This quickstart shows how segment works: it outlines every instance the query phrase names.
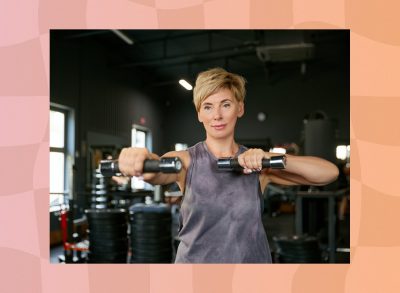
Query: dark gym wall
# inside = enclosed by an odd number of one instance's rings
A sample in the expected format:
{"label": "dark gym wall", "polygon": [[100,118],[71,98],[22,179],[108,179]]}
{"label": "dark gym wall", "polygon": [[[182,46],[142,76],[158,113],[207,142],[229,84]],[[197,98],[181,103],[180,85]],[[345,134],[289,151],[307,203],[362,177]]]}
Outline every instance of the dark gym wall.
{"label": "dark gym wall", "polygon": [[[277,144],[293,142],[300,144],[302,139],[304,115],[320,110],[326,113],[328,117],[334,120],[337,126],[336,143],[349,143],[349,121],[350,117],[349,78],[348,73],[345,68],[335,68],[330,70],[310,72],[308,77],[302,78],[300,73],[278,80],[273,83],[268,82],[263,72],[249,76],[245,76],[248,81],[247,88],[247,95],[245,103],[245,114],[238,122],[236,138],[240,140],[266,139],[270,138],[272,143]],[[188,92],[181,88],[175,87],[169,89],[168,101],[164,105],[166,114],[163,129],[169,134],[164,137],[165,146],[172,146],[176,142],[185,142],[191,145],[206,137],[202,126],[197,119],[197,115],[192,102],[192,92]],[[256,118],[259,112],[264,112],[267,116],[266,121],[260,122]]]}
{"label": "dark gym wall", "polygon": [[[84,188],[86,173],[86,162],[87,148],[91,145],[114,145],[118,147],[129,146],[131,138],[131,127],[133,123],[142,125],[151,129],[153,136],[153,151],[161,152],[163,134],[161,130],[161,114],[162,108],[157,100],[149,97],[152,93],[147,89],[143,88],[143,81],[140,72],[135,73],[131,71],[127,72],[120,69],[115,69],[109,66],[106,56],[106,48],[90,42],[78,44],[59,40],[53,36],[51,43],[51,71],[50,102],[72,107],[75,111],[76,146],[79,156],[76,160],[78,185],[80,190]],[[145,119],[145,123],[140,123],[141,118]]]}
{"label": "dark gym wall", "polygon": [[[150,128],[153,134],[153,151],[159,154],[172,150],[175,143],[182,142],[191,145],[205,138],[203,127],[197,120],[197,115],[192,102],[192,92],[185,90],[178,85],[151,87],[144,73],[139,71],[118,69],[109,65],[110,51],[103,43],[97,43],[90,38],[72,42],[65,39],[59,39],[51,33],[51,102],[69,106],[75,110],[76,124],[76,150],[80,153],[77,160],[78,172],[78,185],[82,190],[86,176],[86,151],[89,144],[98,144],[130,145],[131,124],[140,124],[141,117],[145,119],[145,126]],[[244,77],[248,80],[245,114],[238,122],[236,138],[240,140],[264,140],[269,137],[272,143],[301,142],[304,116],[320,109],[337,122],[336,143],[349,143],[349,76],[348,59],[339,64],[326,65],[317,63],[308,65],[306,76],[302,77],[300,73],[300,65],[293,70],[276,75],[272,73],[268,80],[264,71],[260,70]],[[264,122],[257,121],[257,114],[261,111],[268,115]]]}

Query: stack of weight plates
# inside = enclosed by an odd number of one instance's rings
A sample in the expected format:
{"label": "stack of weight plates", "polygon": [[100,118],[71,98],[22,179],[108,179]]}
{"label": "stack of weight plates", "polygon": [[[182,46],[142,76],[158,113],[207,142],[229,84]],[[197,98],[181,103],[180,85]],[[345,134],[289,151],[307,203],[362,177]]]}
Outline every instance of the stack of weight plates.
{"label": "stack of weight plates", "polygon": [[124,209],[103,209],[101,210],[91,209],[85,211],[88,220],[89,234],[89,244],[88,263],[126,263],[127,261],[128,244],[127,229],[127,211]]}
{"label": "stack of weight plates", "polygon": [[96,170],[92,175],[91,194],[92,194],[91,201],[91,208],[94,209],[102,209],[111,208],[111,197],[107,194],[111,187],[110,180],[109,178],[105,178],[100,172]]}
{"label": "stack of weight plates", "polygon": [[130,263],[172,263],[172,248],[171,225],[171,211],[169,206],[164,204],[145,204],[140,203],[133,205],[130,209],[131,238],[131,245],[132,253]]}
{"label": "stack of weight plates", "polygon": [[304,235],[300,237],[296,236],[288,237],[287,236],[275,237],[273,239],[277,247],[278,259],[280,263],[321,263],[322,261],[321,250],[319,246],[317,238]]}
{"label": "stack of weight plates", "polygon": [[106,209],[111,208],[111,201],[109,196],[105,195],[100,196],[96,195],[93,195],[91,199],[91,206],[89,206],[93,209]]}

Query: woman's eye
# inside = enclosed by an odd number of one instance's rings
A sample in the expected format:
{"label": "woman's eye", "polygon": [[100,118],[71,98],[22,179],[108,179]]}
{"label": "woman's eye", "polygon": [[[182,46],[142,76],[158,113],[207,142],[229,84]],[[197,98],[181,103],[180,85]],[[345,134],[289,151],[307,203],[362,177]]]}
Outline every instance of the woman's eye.
{"label": "woman's eye", "polygon": [[230,104],[228,103],[226,104],[222,105],[226,108],[230,107]]}
{"label": "woman's eye", "polygon": [[203,109],[206,110],[210,110],[212,108],[209,106],[204,106]]}

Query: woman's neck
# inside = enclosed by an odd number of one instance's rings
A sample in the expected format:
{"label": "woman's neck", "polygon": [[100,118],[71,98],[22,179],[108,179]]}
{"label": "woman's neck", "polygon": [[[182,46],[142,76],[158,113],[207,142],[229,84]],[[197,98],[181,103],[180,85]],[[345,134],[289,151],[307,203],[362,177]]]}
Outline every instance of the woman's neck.
{"label": "woman's neck", "polygon": [[238,144],[235,142],[233,138],[225,139],[215,139],[207,137],[206,141],[205,142],[209,151],[217,158],[226,157],[232,157],[238,152],[239,148]]}

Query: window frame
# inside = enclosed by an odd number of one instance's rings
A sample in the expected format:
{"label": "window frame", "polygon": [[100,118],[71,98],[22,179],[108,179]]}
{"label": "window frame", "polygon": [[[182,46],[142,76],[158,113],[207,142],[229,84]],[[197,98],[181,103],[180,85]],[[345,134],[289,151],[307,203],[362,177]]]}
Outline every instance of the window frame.
{"label": "window frame", "polygon": [[72,183],[72,169],[74,164],[75,142],[75,128],[74,111],[72,108],[62,105],[54,103],[50,103],[49,116],[49,124],[50,122],[50,111],[60,112],[64,114],[64,147],[54,147],[50,146],[50,136],[49,139],[49,157],[51,153],[64,153],[64,165],[63,192],[51,192],[49,187],[49,196],[53,194],[56,195],[62,195],[62,199],[60,200],[58,204],[53,204],[49,203],[50,211],[56,210],[60,209],[62,205],[68,205],[68,195],[71,199],[73,190]]}

